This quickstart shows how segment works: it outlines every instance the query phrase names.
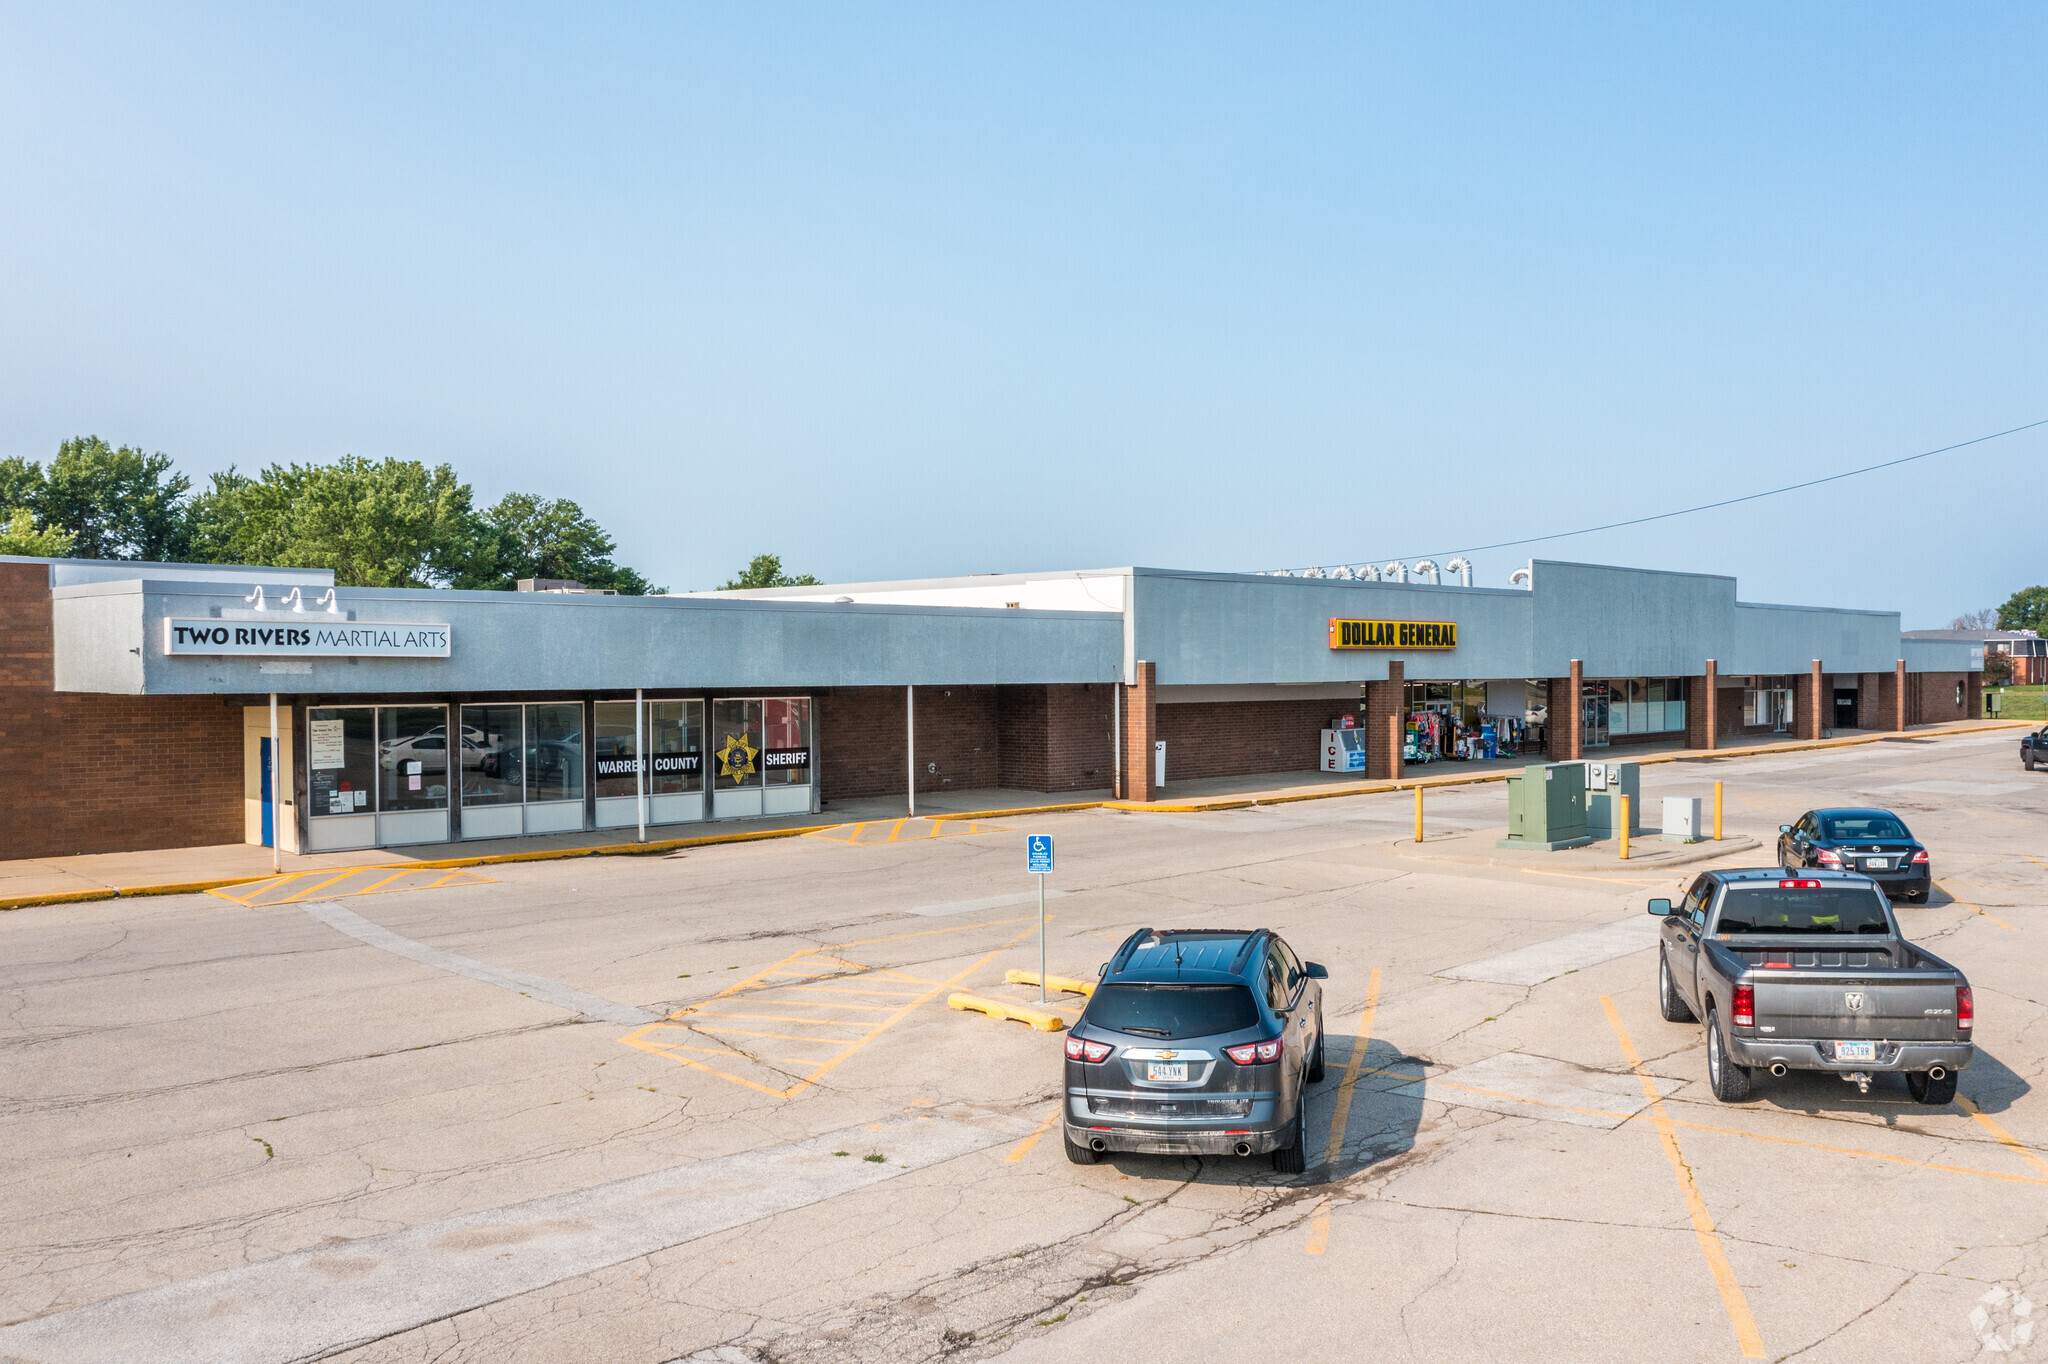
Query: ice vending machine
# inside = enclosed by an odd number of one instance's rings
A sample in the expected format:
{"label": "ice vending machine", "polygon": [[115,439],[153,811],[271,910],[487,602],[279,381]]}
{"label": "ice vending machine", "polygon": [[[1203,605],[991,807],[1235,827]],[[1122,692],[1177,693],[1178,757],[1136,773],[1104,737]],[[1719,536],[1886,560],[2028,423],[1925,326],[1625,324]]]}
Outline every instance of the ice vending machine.
{"label": "ice vending machine", "polygon": [[1325,772],[1364,772],[1366,768],[1365,731],[1358,729],[1323,729],[1321,733],[1321,770]]}

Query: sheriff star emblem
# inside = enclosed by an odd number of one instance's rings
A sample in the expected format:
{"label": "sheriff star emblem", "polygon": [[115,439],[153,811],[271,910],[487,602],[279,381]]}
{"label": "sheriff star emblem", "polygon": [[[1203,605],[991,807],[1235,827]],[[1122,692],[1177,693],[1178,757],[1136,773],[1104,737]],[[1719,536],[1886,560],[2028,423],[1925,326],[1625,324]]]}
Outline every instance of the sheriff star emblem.
{"label": "sheriff star emblem", "polygon": [[718,752],[720,768],[719,775],[738,783],[756,772],[755,759],[760,749],[748,743],[746,734],[727,734],[724,746]]}

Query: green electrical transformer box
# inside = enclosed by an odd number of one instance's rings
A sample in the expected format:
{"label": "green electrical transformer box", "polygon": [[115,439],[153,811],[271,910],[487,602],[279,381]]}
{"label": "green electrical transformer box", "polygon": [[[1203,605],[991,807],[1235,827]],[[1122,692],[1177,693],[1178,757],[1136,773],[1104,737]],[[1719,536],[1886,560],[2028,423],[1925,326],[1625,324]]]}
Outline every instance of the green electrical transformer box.
{"label": "green electrical transformer box", "polygon": [[1497,842],[1499,847],[1554,850],[1587,845],[1594,841],[1587,824],[1586,764],[1569,762],[1527,766],[1521,773],[1507,776],[1510,808],[1508,837]]}

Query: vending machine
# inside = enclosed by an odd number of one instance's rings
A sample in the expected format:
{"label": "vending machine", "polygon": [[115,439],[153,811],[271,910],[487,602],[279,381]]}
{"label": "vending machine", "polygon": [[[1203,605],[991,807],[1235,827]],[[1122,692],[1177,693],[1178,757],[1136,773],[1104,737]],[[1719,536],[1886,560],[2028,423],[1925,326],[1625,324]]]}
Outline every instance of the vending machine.
{"label": "vending machine", "polygon": [[1321,733],[1321,770],[1325,772],[1365,772],[1366,766],[1365,732],[1360,729],[1323,729]]}

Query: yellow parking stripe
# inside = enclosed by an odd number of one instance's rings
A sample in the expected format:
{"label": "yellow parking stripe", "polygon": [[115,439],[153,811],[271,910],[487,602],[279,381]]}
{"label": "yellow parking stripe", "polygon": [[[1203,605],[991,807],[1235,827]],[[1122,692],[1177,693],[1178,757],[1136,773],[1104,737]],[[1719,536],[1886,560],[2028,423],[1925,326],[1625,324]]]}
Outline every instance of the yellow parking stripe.
{"label": "yellow parking stripe", "polygon": [[1326,1148],[1325,1163],[1335,1163],[1341,1150],[1358,1075],[1368,1047],[1375,1016],[1381,975],[1376,967],[1369,978],[1366,1004],[1338,1091],[1336,1109],[1332,1116],[1331,1126]]}
{"label": "yellow parking stripe", "polygon": [[286,897],[273,903],[284,904],[302,900],[357,873],[359,869],[352,868],[348,870],[324,880],[305,890]]}
{"label": "yellow parking stripe", "polygon": [[1634,1071],[1648,1104],[1666,1155],[1672,1167],[1692,1221],[1698,1241],[1724,1305],[1743,1355],[1747,1358],[1764,1358],[1765,1350],[1753,1318],[1711,1218],[1679,1146],[1677,1136],[1653,1078],[1645,1068],[1610,997],[1602,995],[1601,1003],[1627,1062]]}
{"label": "yellow parking stripe", "polygon": [[844,1046],[848,1039],[841,1037],[826,1037],[816,1038],[728,1028],[718,1027],[707,1029],[695,1029],[726,1035],[774,1040],[785,1040],[834,1046]]}
{"label": "yellow parking stripe", "polygon": [[872,1025],[867,1021],[843,1021],[812,1017],[751,1014],[711,1013],[699,1013],[692,1016],[695,1020],[718,1019],[730,1019],[752,1021],[774,1021],[795,1022],[810,1025],[855,1028],[865,1028]]}
{"label": "yellow parking stripe", "polygon": [[1022,1160],[1050,1128],[1062,1115],[1062,1106],[1056,1104],[1039,1125],[1005,1156],[1006,1163],[1014,1163]]}
{"label": "yellow parking stripe", "polygon": [[1977,1104],[1965,1095],[1958,1093],[1955,1102],[2001,1144],[2017,1152],[2024,1162],[2048,1175],[2048,1163],[2035,1154],[1984,1113]]}

